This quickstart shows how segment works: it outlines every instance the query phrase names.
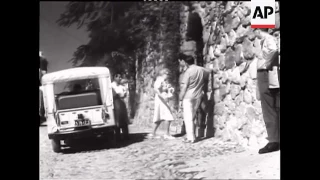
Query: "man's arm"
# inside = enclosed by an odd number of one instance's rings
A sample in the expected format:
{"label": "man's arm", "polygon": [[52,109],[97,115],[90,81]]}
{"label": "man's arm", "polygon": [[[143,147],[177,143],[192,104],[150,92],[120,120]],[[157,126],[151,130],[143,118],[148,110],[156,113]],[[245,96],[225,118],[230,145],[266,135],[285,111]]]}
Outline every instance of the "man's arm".
{"label": "man's arm", "polygon": [[181,101],[183,100],[187,90],[189,83],[189,75],[186,71],[183,76],[183,78],[181,82],[180,90],[179,99]]}
{"label": "man's arm", "polygon": [[[180,86],[179,102],[179,108],[183,108],[182,107],[182,100],[183,100],[186,93],[187,88],[186,84],[183,84],[183,82]],[[181,109],[178,110],[180,111]]]}
{"label": "man's arm", "polygon": [[262,56],[265,61],[266,61],[265,64],[267,69],[271,69],[274,63],[275,58],[273,57],[277,56],[277,52],[278,52],[276,40],[273,36],[269,35],[267,35],[264,44],[265,44],[262,50]]}
{"label": "man's arm", "polygon": [[272,69],[273,66],[278,66],[279,62],[278,64],[278,54],[279,56],[278,49],[276,39],[272,37],[271,37],[266,40],[266,44],[268,53],[270,56],[269,55],[270,60],[268,64],[267,69]]}
{"label": "man's arm", "polygon": [[185,84],[181,84],[181,87],[179,96],[179,100],[182,101],[183,100],[186,93],[187,87]]}
{"label": "man's arm", "polygon": [[269,53],[273,53],[277,51],[278,51],[276,39],[273,37],[268,37],[266,40],[266,45],[268,52]]}
{"label": "man's arm", "polygon": [[270,35],[268,35],[272,37],[266,37],[265,42],[266,45],[264,50],[263,51],[263,55],[268,57],[264,57],[267,58],[274,55],[274,53],[276,53],[278,51],[276,39]]}

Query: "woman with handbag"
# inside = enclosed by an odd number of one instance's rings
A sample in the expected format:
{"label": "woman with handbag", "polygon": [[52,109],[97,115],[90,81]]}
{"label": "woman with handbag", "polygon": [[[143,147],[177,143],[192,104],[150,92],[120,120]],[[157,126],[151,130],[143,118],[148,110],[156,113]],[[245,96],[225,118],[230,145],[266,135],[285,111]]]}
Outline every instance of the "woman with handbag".
{"label": "woman with handbag", "polygon": [[164,69],[159,72],[159,73],[154,84],[155,98],[155,103],[153,122],[154,124],[153,133],[148,135],[151,137],[159,138],[160,137],[156,135],[156,132],[159,126],[162,122],[166,122],[166,133],[163,137],[166,139],[173,139],[175,138],[170,135],[170,127],[171,121],[175,120],[174,119],[173,114],[168,104],[168,100],[173,96],[173,92],[174,90],[171,86],[171,85],[167,83],[167,80],[169,72],[168,69]]}

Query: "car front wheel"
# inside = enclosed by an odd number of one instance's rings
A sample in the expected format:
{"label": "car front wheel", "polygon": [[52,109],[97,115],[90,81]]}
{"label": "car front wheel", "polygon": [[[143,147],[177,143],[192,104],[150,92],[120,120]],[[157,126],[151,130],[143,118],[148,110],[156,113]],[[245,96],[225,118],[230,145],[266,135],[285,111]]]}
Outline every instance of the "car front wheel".
{"label": "car front wheel", "polygon": [[52,145],[52,150],[57,153],[61,152],[61,141],[56,139],[52,139],[51,141]]}

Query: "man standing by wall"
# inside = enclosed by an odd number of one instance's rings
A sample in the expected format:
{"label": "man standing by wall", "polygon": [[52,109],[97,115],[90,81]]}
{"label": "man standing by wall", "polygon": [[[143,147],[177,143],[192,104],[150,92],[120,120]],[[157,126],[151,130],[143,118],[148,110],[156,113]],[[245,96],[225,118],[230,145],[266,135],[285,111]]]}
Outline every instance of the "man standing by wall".
{"label": "man standing by wall", "polygon": [[[197,126],[197,127],[193,127],[196,131],[198,126],[198,135],[202,137],[203,135],[204,137],[204,132],[206,127],[206,123],[207,107],[207,96],[205,93],[197,110],[195,122]],[[179,56],[179,73],[180,71],[179,80],[179,85],[181,86],[183,78],[183,76],[186,70],[188,69],[189,65],[184,61],[182,60],[187,58],[187,55],[180,53]],[[186,134],[185,123],[183,122],[181,129],[180,135],[182,135],[182,136]],[[210,70],[204,69],[209,74],[211,73]],[[208,83],[209,82],[205,82],[207,86]],[[207,78],[206,80],[208,80]],[[181,87],[180,88],[181,90]]]}
{"label": "man standing by wall", "polygon": [[[184,72],[187,70],[188,66],[183,59],[186,59],[186,55],[185,55],[181,53],[180,55],[179,53],[179,73],[180,71],[179,80],[180,89],[181,91],[181,86],[183,78]],[[181,129],[181,133],[180,133],[182,136],[186,134],[185,124],[183,120],[183,123]],[[181,108],[180,106],[179,108]]]}
{"label": "man standing by wall", "polygon": [[179,60],[180,64],[184,64],[184,62],[188,66],[183,75],[181,82],[181,86],[179,98],[180,102],[179,107],[183,106],[183,112],[184,120],[187,136],[186,142],[194,143],[196,139],[194,129],[194,120],[198,109],[201,103],[202,99],[207,93],[207,89],[209,73],[202,67],[194,65],[194,58],[191,56],[180,56]]}
{"label": "man standing by wall", "polygon": [[258,88],[260,97],[263,116],[265,123],[267,131],[269,143],[266,146],[259,150],[259,154],[262,154],[280,150],[280,96],[279,71],[278,51],[276,39],[268,33],[264,32],[260,29],[254,29],[255,37],[261,40],[261,45],[262,53],[260,57],[258,57],[257,68],[257,76]]}

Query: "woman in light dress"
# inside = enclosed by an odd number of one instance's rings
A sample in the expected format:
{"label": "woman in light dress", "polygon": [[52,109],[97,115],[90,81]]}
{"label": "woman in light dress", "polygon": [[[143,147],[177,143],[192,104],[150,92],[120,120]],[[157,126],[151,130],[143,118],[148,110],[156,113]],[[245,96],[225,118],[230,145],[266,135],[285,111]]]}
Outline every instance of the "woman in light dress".
{"label": "woman in light dress", "polygon": [[171,121],[175,120],[174,119],[173,114],[168,105],[168,100],[173,96],[173,92],[174,90],[171,86],[171,85],[167,83],[168,73],[169,73],[168,69],[164,69],[159,72],[159,73],[154,84],[155,98],[155,104],[153,121],[154,125],[153,133],[148,135],[151,137],[159,138],[161,137],[156,135],[156,132],[159,126],[162,122],[165,122],[166,126],[166,133],[163,137],[166,139],[173,139],[175,138],[170,135],[170,127]]}

